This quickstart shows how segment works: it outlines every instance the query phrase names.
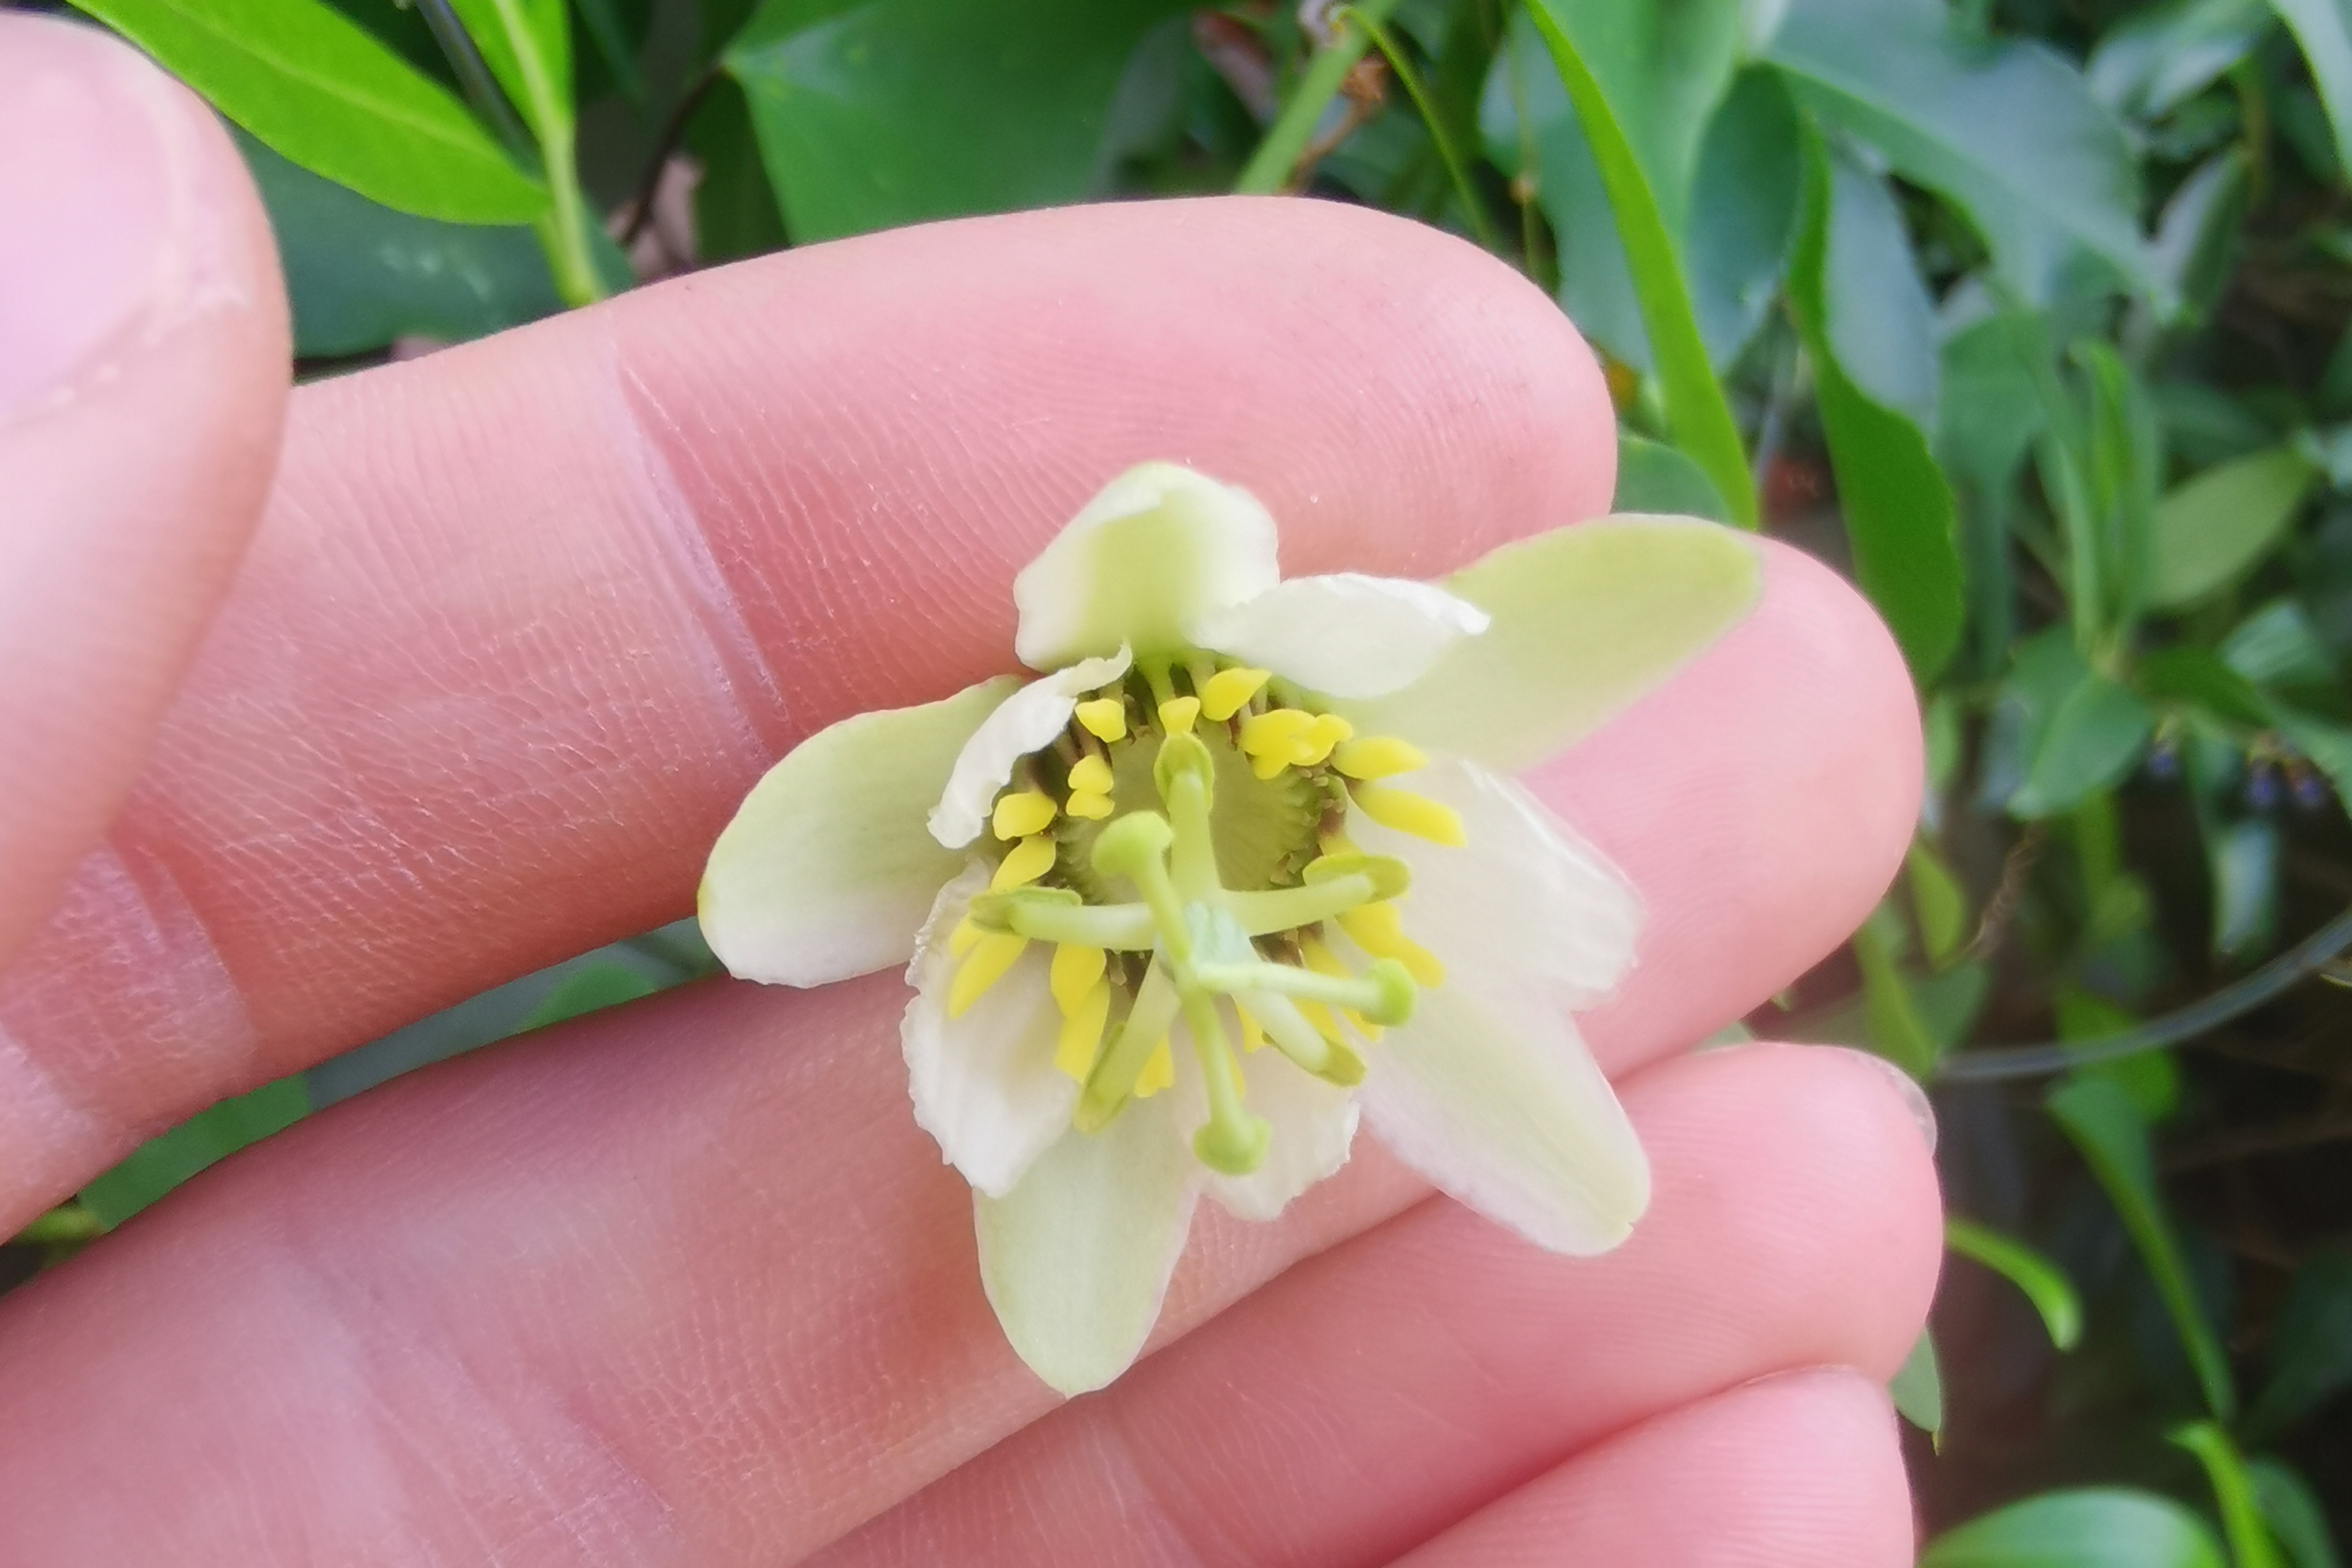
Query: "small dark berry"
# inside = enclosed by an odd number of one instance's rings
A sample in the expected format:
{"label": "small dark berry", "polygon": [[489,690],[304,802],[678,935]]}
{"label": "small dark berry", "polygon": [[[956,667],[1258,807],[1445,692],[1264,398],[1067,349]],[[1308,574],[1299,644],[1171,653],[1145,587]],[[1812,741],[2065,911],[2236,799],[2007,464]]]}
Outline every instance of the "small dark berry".
{"label": "small dark berry", "polygon": [[2180,759],[2178,748],[2169,739],[2161,739],[2151,746],[2145,759],[2145,770],[2147,776],[2156,781],[2168,783],[2177,779],[2180,773]]}
{"label": "small dark berry", "polygon": [[2266,812],[2274,808],[2280,802],[2281,787],[2277,771],[2268,763],[2257,763],[2248,773],[2244,788],[2244,802],[2253,810]]}
{"label": "small dark berry", "polygon": [[2326,807],[2329,801],[2330,794],[2327,784],[2316,771],[2306,766],[2298,765],[2291,769],[2290,775],[2294,799],[2298,807],[2306,812],[2316,812]]}

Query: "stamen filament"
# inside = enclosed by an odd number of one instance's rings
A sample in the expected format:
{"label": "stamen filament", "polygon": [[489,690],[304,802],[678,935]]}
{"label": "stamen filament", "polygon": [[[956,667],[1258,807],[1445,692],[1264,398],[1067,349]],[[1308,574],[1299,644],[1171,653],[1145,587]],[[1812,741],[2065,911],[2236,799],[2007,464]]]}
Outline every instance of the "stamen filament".
{"label": "stamen filament", "polygon": [[1066,1008],[1058,1034],[1055,1062],[1056,1068],[1081,1085],[1085,1084],[1097,1058],[1111,1001],[1111,987],[1107,980],[1097,979],[1072,1008]]}
{"label": "stamen filament", "polygon": [[1179,1013],[1180,998],[1166,963],[1156,957],[1147,971],[1127,1018],[1113,1034],[1108,1047],[1100,1054],[1075,1110],[1074,1122],[1081,1131],[1094,1131],[1106,1125],[1135,1091],[1136,1084],[1157,1047],[1166,1037]]}
{"label": "stamen filament", "polygon": [[1349,790],[1357,806],[1378,824],[1446,847],[1461,847],[1467,841],[1461,817],[1452,807],[1412,792],[1375,784],[1351,783]]}

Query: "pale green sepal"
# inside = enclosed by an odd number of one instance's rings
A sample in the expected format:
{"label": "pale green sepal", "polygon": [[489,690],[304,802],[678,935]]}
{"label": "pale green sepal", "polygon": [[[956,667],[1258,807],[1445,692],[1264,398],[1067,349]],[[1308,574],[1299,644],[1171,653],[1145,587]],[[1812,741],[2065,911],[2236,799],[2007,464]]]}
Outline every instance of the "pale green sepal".
{"label": "pale green sepal", "polygon": [[1570,526],[1499,548],[1442,584],[1493,616],[1486,634],[1456,642],[1422,680],[1391,696],[1334,706],[1361,733],[1394,734],[1429,750],[1452,752],[1507,773],[1530,766],[1570,745],[1653,689],[1748,614],[1760,595],[1762,557],[1758,545],[1737,531],[1694,519],[1625,515]]}
{"label": "pale green sepal", "polygon": [[1131,1102],[1100,1132],[1067,1131],[1034,1163],[1018,1185],[1003,1199],[974,1193],[981,1279],[1013,1350],[1045,1383],[1067,1396],[1103,1387],[1125,1371],[1143,1350],[1183,1245],[1199,1186],[1200,1168],[1175,1126],[1167,1096]]}
{"label": "pale green sepal", "polygon": [[995,796],[1005,787],[1021,759],[1052,743],[1069,723],[1078,700],[1086,694],[1123,678],[1131,663],[1123,647],[1110,657],[1089,658],[1024,685],[999,705],[970,737],[956,757],[926,825],[931,837],[940,846],[958,850],[979,837],[988,823]]}
{"label": "pale green sepal", "polygon": [[1335,698],[1375,698],[1402,689],[1427,673],[1450,647],[1487,628],[1486,613],[1433,584],[1353,574],[1290,578],[1249,601],[1197,617],[1189,630],[1196,646],[1234,657],[1245,665],[1271,670],[1302,687]]}
{"label": "pale green sepal", "polygon": [[713,847],[698,896],[700,924],[711,950],[734,975],[765,983],[810,987],[906,963],[939,889],[961,871],[966,858],[940,846],[924,829],[925,819],[965,743],[1022,683],[1004,676],[921,706],[859,714],[826,728],[794,748],[755,785]]}
{"label": "pale green sepal", "polygon": [[1618,1100],[1557,999],[1534,987],[1477,989],[1451,976],[1448,983],[1424,991],[1412,1022],[1389,1031],[1366,1055],[1368,1073],[1359,1093],[1369,1127],[1391,1152],[1447,1194],[1549,1250],[1576,1256],[1601,1253],[1623,1242],[1650,1200],[1650,1174],[1645,1154]]}
{"label": "pale green sepal", "polygon": [[1252,495],[1172,463],[1143,463],[1112,480],[1017,576],[1013,588],[1019,616],[1014,651],[1031,668],[1056,669],[1084,657],[1108,655],[1125,644],[1142,658],[1185,648],[1188,626],[1205,614],[1254,598],[1279,583],[1275,521]]}

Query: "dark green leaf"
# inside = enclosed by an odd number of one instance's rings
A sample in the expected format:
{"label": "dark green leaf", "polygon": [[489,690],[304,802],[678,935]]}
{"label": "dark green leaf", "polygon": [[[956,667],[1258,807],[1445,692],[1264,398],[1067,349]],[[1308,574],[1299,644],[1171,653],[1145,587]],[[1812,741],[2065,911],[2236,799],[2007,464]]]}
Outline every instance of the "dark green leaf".
{"label": "dark green leaf", "polygon": [[2277,1433],[2352,1386],[2352,1252],[2338,1248],[2316,1252],[2299,1266],[2273,1322],[2268,1353],[2268,1376],[2248,1421],[2250,1432]]}
{"label": "dark green leaf", "polygon": [[2347,16],[2345,0],[2272,0],[2273,5],[2296,37],[2334,132],[2336,161],[2339,167],[2352,167],[2352,16]]}
{"label": "dark green leaf", "polygon": [[2341,1568],[2323,1504],[2303,1477],[2282,1461],[2258,1457],[2245,1463],[2264,1522],[2294,1568]]}
{"label": "dark green leaf", "polygon": [[1177,0],[767,0],[724,55],[727,68],[744,89],[770,178],[793,238],[805,242],[936,218],[1073,201],[1087,195],[1097,174],[1108,112],[1129,56],[1149,28],[1182,7]]}
{"label": "dark green leaf", "polygon": [[2336,665],[2301,605],[2291,598],[2273,601],[2245,618],[2231,633],[2221,647],[2221,659],[2246,679],[2258,685],[2290,686],[2325,685],[2336,679]]}
{"label": "dark green leaf", "polygon": [[1919,1558],[1919,1568],[2229,1568],[2220,1545],[2195,1513],[2167,1498],[2137,1490],[2102,1488],[2048,1492],[2009,1506],[1955,1529],[1931,1542]]}
{"label": "dark green leaf", "polygon": [[2115,112],[2142,120],[2160,119],[2246,58],[2274,24],[2268,0],[2176,0],[2126,17],[2103,34],[2085,68],[2092,94]]}
{"label": "dark green leaf", "polygon": [[1941,349],[1938,450],[1956,473],[1988,492],[2011,485],[2048,419],[2042,394],[2049,350],[2039,319],[2030,312],[2000,312],[1974,322],[1946,339]]}
{"label": "dark green leaf", "polygon": [[[1920,324],[1886,301],[1905,291],[1868,275],[1908,247],[1882,184],[1809,133],[1806,216],[1790,274],[1790,300],[1815,367],[1817,397],[1857,578],[1893,631],[1917,680],[1926,683],[1948,658],[1958,641],[1963,607],[1952,499],[1918,421],[1920,397],[1932,405],[1934,356],[1930,342],[1912,342],[1927,369],[1900,342]],[[1843,363],[1848,351],[1860,360],[1859,376]]]}
{"label": "dark green leaf", "polygon": [[1797,227],[1803,163],[1793,107],[1775,72],[1757,68],[1741,74],[1717,110],[1701,144],[1682,248],[1699,327],[1717,368],[1727,368],[1755,334],[1777,297]]}
{"label": "dark green leaf", "polygon": [[2155,702],[2193,705],[2205,710],[2227,723],[2260,729],[2270,723],[2268,707],[2250,681],[2219,656],[2196,647],[2177,645],[2154,650],[2139,658],[2133,670],[2134,682],[2141,692]]}
{"label": "dark green leaf", "polygon": [[2282,703],[2270,703],[2272,716],[2281,733],[2327,776],[2340,798],[2352,802],[2352,731],[2311,717]]}
{"label": "dark green leaf", "polygon": [[1679,449],[1621,431],[1618,439],[1618,468],[1612,511],[1705,517],[1719,522],[1729,522],[1721,497],[1699,466]]}
{"label": "dark green leaf", "polygon": [[2139,697],[2105,675],[2081,665],[2079,676],[2034,731],[2022,783],[2007,805],[2011,815],[2027,819],[2053,815],[2121,779],[2137,760],[2153,729],[2153,716]]}
{"label": "dark green leaf", "polygon": [[787,239],[772,188],[768,183],[741,89],[730,78],[715,82],[687,128],[684,142],[701,165],[702,176],[695,187],[696,235],[700,257],[707,263],[719,263],[782,248]]}
{"label": "dark green leaf", "polygon": [[2168,608],[2189,604],[2228,584],[2256,563],[2283,533],[2315,479],[2317,472],[2302,455],[2282,446],[2239,458],[2207,470],[2164,497],[2156,512],[2148,603],[2156,608]]}
{"label": "dark green leaf", "polygon": [[317,0],[78,0],[82,8],[131,38],[234,121],[288,159],[396,210],[459,223],[519,223],[535,219],[549,205],[546,191],[519,169],[454,98],[367,33]]}
{"label": "dark green leaf", "polygon": [[1936,1351],[1929,1332],[1924,1328],[1888,1387],[1891,1400],[1898,1413],[1914,1426],[1934,1436],[1940,1436],[1945,1416],[1942,1382]]}
{"label": "dark green leaf", "polygon": [[[2101,1079],[2122,1089],[2149,1125],[2159,1124],[2179,1107],[2179,1076],[2173,1056],[2164,1051],[2147,1051],[2115,1059],[2090,1063],[2074,1069],[2078,1077]],[[2069,1046],[2091,1047],[2131,1030],[2140,1022],[2135,1015],[2098,994],[2073,985],[2062,989],[2054,999],[2059,1037]],[[2109,906],[2117,893],[2137,889],[2137,883],[2119,878],[2107,884],[2101,904]],[[2146,907],[2143,894],[2137,924],[2146,924]],[[2095,931],[2088,940],[2102,940]]]}
{"label": "dark green leaf", "polygon": [[2047,1097],[2047,1110],[2077,1148],[2113,1203],[2170,1316],[2211,1412],[2226,1421],[2234,1412],[2235,1397],[2227,1357],[2196,1296],[2179,1242],[2158,1190],[2147,1125],[2138,1109],[2121,1087],[2098,1079],[2077,1077],[2062,1081]]}
{"label": "dark green leaf", "polygon": [[2235,1568],[2284,1568],[2263,1517],[2253,1483],[2228,1435],[2211,1421],[2199,1421],[2178,1427],[2168,1435],[2171,1440],[2195,1456],[2205,1470],[2215,1497]]}
{"label": "dark green leaf", "polygon": [[1959,34],[1936,0],[1793,0],[1767,55],[1789,73],[1799,100],[1829,122],[1878,147],[1898,174],[1948,197],[1966,212],[1987,240],[2003,276],[2029,300],[2048,300],[2069,251],[2079,248],[2099,257],[2135,287],[2155,297],[2165,291],[2138,231],[2138,176],[2120,125],[2093,98],[2075,68],[2037,44],[1989,44]]}
{"label": "dark green leaf", "polygon": [[139,1147],[117,1165],[91,1180],[81,1192],[81,1203],[108,1228],[114,1227],[221,1159],[295,1122],[312,1108],[302,1077],[299,1075],[274,1081],[239,1097],[221,1101]]}
{"label": "dark green leaf", "polygon": [[2231,148],[2212,156],[2182,183],[2164,206],[2151,247],[2154,262],[2177,298],[2179,321],[2201,321],[2216,304],[2236,258],[2239,232],[2248,210],[2252,183],[2247,161],[2241,149]]}
{"label": "dark green leaf", "polygon": [[2053,1345],[2063,1352],[2078,1343],[2083,1324],[2080,1300],[2070,1279],[2059,1267],[2022,1243],[1963,1219],[1947,1218],[1946,1237],[1949,1249],[2001,1275],[2024,1294],[2042,1317]]}
{"label": "dark green leaf", "polygon": [[1915,838],[1906,857],[1907,880],[1923,947],[1930,963],[1940,969],[1958,956],[1969,935],[1967,895],[1949,868],[1924,838]]}
{"label": "dark green leaf", "polygon": [[1864,1031],[1871,1047],[1915,1078],[1924,1079],[1931,1073],[1938,1053],[1938,1043],[1927,1027],[1896,961],[1902,952],[1901,921],[1889,906],[1882,905],[1851,940],[1863,985]]}

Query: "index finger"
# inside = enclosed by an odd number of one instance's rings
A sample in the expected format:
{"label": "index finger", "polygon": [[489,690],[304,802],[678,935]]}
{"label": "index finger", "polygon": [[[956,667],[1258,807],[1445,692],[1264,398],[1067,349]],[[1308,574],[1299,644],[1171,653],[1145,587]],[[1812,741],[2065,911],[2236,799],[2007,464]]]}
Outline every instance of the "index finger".
{"label": "index finger", "polygon": [[296,398],[277,490],[237,586],[105,848],[84,865],[54,923],[0,982],[0,1033],[30,1081],[0,1099],[0,1226],[23,1217],[121,1153],[145,1131],[529,969],[685,913],[706,847],[751,781],[793,741],[853,710],[930,699],[1009,664],[1011,574],[1108,475],[1148,458],[1176,458],[1255,489],[1285,523],[1286,567],[1433,574],[1503,540],[1606,510],[1614,462],[1609,403],[1588,352],[1550,302],[1495,260],[1434,232],[1363,211],[1306,202],[1203,201],[1047,212],[902,231],[699,276],[503,338],[306,390]]}

